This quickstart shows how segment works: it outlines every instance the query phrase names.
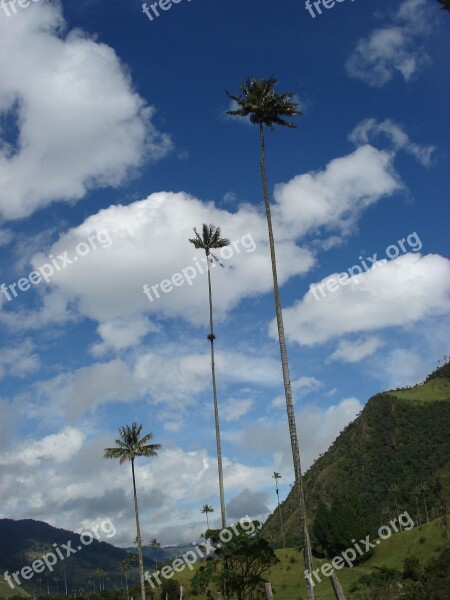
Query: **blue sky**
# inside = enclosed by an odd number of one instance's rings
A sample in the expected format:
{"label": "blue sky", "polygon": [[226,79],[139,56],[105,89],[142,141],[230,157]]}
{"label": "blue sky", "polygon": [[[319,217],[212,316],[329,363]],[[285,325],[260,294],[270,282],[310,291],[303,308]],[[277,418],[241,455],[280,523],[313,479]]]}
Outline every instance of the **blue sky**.
{"label": "blue sky", "polygon": [[[282,5],[268,0],[182,1],[150,21],[137,1],[84,0],[75,2],[37,2],[27,7],[0,11],[0,276],[1,378],[0,467],[1,517],[41,519],[76,531],[109,516],[118,530],[116,544],[127,545],[135,538],[129,467],[104,461],[103,449],[113,443],[119,426],[137,419],[163,448],[157,458],[137,463],[144,537],[158,537],[163,544],[193,541],[205,527],[198,508],[209,502],[219,511],[210,375],[206,276],[200,273],[202,256],[186,240],[204,222],[216,224],[235,245],[212,273],[216,324],[217,373],[229,520],[248,514],[264,518],[276,505],[272,472],[280,471],[282,498],[293,480],[276,334],[267,235],[260,180],[258,130],[248,122],[224,116],[230,105],[226,90],[236,93],[244,78],[277,76],[279,90],[295,93],[303,114],[295,119],[299,128],[267,132],[267,167],[277,246],[280,282],[303,465],[305,470],[379,390],[420,382],[448,352],[450,270],[448,236],[449,148],[448,15],[432,0],[403,0],[380,5],[373,0],[342,1],[312,18],[302,1],[286,0]],[[163,291],[151,302],[142,291],[166,280]]]}

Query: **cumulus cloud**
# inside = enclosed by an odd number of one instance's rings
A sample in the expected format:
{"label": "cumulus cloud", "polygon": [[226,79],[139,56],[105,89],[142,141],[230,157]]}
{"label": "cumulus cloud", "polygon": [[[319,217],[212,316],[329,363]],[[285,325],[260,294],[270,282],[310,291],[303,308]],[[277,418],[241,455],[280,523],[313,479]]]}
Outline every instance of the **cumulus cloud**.
{"label": "cumulus cloud", "polygon": [[155,109],[147,104],[134,90],[127,70],[111,47],[97,41],[81,30],[65,31],[66,27],[60,4],[38,3],[21,12],[20,18],[0,18],[0,114],[8,116],[18,128],[17,140],[8,139],[0,128],[0,213],[4,219],[16,219],[25,217],[55,201],[74,201],[83,197],[89,189],[120,185],[133,169],[140,167],[145,159],[159,160],[171,150],[172,144],[169,137],[156,129],[152,122]]}
{"label": "cumulus cloud", "polygon": [[40,461],[50,461],[54,463],[62,463],[70,459],[73,455],[77,453],[84,441],[84,437],[81,432],[73,428],[67,427],[58,433],[49,435],[39,440],[33,440],[22,444],[22,447],[13,453],[6,453],[0,456],[0,464],[22,464],[28,467],[37,466]]}
{"label": "cumulus cloud", "polygon": [[401,185],[393,169],[392,163],[393,155],[387,152],[377,150],[369,145],[364,145],[349,155],[331,160],[323,171],[299,175],[287,183],[275,185],[275,197],[278,204],[273,212],[283,224],[283,229],[278,233],[282,236],[296,236],[300,237],[312,232],[318,232],[322,228],[345,233],[349,233],[362,212],[385,196],[389,195],[400,189]]}
{"label": "cumulus cloud", "polygon": [[352,341],[348,340],[340,340],[337,349],[329,356],[329,361],[333,361],[338,360],[344,362],[353,363],[358,362],[371,355],[378,349],[384,345],[383,341],[377,336],[370,336]]}
{"label": "cumulus cloud", "polygon": [[[111,445],[115,436],[114,432],[87,437],[79,429],[65,428],[60,431],[30,440],[23,450],[23,443],[0,453],[0,465],[2,469],[2,490],[5,500],[2,504],[0,516],[7,515],[13,518],[36,518],[77,531],[86,523],[96,522],[107,513],[117,528],[115,543],[131,545],[135,529],[130,465],[103,460],[103,449]],[[186,452],[177,446],[164,446],[152,460],[137,459],[135,468],[141,506],[141,526],[147,537],[153,532],[163,543],[179,543],[187,535],[192,536],[189,541],[197,538],[204,527],[200,524],[198,507],[204,500],[217,495],[217,462],[204,449]],[[269,469],[248,466],[224,458],[224,479],[227,493],[236,494],[250,482],[259,489],[270,476]],[[171,531],[167,531],[167,523],[170,518]]]}
{"label": "cumulus cloud", "polygon": [[386,119],[380,122],[373,118],[365,120],[358,124],[349,136],[350,141],[358,145],[369,143],[371,137],[376,137],[382,135],[386,136],[390,141],[395,152],[401,149],[415,157],[418,162],[427,167],[431,165],[433,152],[435,151],[435,146],[422,146],[411,141],[408,136],[399,125],[390,119]]}
{"label": "cumulus cloud", "polygon": [[[317,300],[310,289],[302,299],[284,311],[284,316],[288,338],[302,345],[315,345],[344,334],[366,331],[374,331],[382,328],[407,326],[432,316],[445,314],[450,306],[449,296],[450,290],[450,261],[438,255],[425,255],[408,253],[390,261],[382,260],[377,262],[367,272],[347,278],[344,285],[340,285],[332,292]],[[276,337],[276,325],[273,320],[270,326],[271,336]],[[319,285],[329,279],[327,276]],[[337,278],[338,274],[331,276]]]}
{"label": "cumulus cloud", "polygon": [[425,0],[406,0],[401,5],[399,9],[390,22],[383,27],[377,28],[367,36],[358,41],[355,48],[346,63],[346,69],[349,76],[359,79],[374,87],[381,87],[394,78],[396,74],[400,74],[404,81],[408,82],[422,69],[430,63],[430,59],[423,46],[422,41],[431,30],[431,17]]}
{"label": "cumulus cloud", "polygon": [[[135,343],[144,333],[153,330],[156,317],[181,317],[196,324],[204,323],[207,318],[208,302],[206,272],[203,253],[197,252],[187,239],[193,236],[192,228],[204,222],[220,224],[223,233],[233,244],[219,252],[225,267],[212,270],[215,315],[218,320],[235,306],[241,299],[270,291],[272,284],[265,217],[254,208],[242,204],[236,214],[216,208],[184,193],[156,193],[143,200],[124,206],[112,206],[90,217],[81,225],[64,234],[50,249],[47,255],[39,253],[32,258],[33,267],[37,268],[48,261],[48,254],[76,256],[76,245],[103,230],[107,231],[112,241],[111,246],[99,247],[65,269],[54,273],[50,284],[67,303],[75,301],[80,313],[100,322],[99,332],[106,346],[97,346],[93,350],[98,353],[110,347],[118,349]],[[315,262],[310,252],[296,245],[295,240],[283,240],[278,247],[280,284],[284,283],[289,277],[307,272]],[[161,290],[160,283],[184,272],[186,275],[181,286],[172,285],[168,294]],[[149,284],[151,298],[144,294],[143,285]]]}

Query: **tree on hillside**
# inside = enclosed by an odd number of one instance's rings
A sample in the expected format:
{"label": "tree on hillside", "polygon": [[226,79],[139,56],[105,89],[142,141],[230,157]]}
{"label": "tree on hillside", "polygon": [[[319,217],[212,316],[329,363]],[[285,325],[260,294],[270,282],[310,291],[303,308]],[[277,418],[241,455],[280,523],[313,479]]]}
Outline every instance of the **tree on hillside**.
{"label": "tree on hillside", "polygon": [[212,381],[216,436],[216,442],[218,466],[219,486],[222,528],[226,528],[226,520],[223,478],[222,457],[219,416],[216,383],[215,369],[214,342],[215,337],[213,329],[213,308],[211,278],[211,265],[213,261],[220,265],[219,259],[210,251],[230,245],[229,239],[221,238],[221,232],[218,226],[202,224],[202,236],[198,233],[196,228],[194,228],[195,238],[189,239],[196,249],[200,249],[205,252],[207,263],[209,302],[209,310],[210,332],[207,338],[210,342]]}
{"label": "tree on hillside", "polygon": [[[278,94],[273,90],[278,81],[272,77],[268,79],[248,79],[240,85],[242,96],[227,93],[229,97],[235,102],[238,108],[226,112],[231,115],[249,117],[252,124],[258,125],[260,140],[260,165],[271,258],[276,317],[288,420],[295,475],[295,485],[298,497],[301,524],[301,532],[304,550],[304,567],[308,572],[312,572],[312,559],[304,495],[299,447],[289,370],[285,336],[278,282],[274,236],[273,232],[265,163],[265,149],[264,124],[272,130],[275,125],[292,128],[296,127],[294,123],[287,121],[285,117],[292,117],[301,114],[296,103],[292,101],[293,93]],[[312,584],[306,579],[308,600],[314,600],[314,592]]]}
{"label": "tree on hillside", "polygon": [[104,458],[111,459],[119,459],[119,463],[122,464],[127,461],[131,461],[135,513],[138,548],[139,566],[142,600],[145,600],[145,589],[144,570],[142,550],[142,541],[140,531],[138,504],[136,488],[134,462],[137,457],[150,457],[157,456],[157,451],[161,448],[160,444],[152,444],[148,443],[154,438],[151,433],[142,436],[143,425],[133,422],[131,426],[126,425],[119,428],[120,439],[115,440],[116,446],[111,448],[106,448],[104,452]]}
{"label": "tree on hillside", "polygon": [[[267,541],[260,536],[260,522],[252,521],[256,531],[251,535],[238,523],[228,530],[232,538],[216,549],[210,559],[203,562],[193,577],[191,584],[191,589],[194,595],[205,595],[211,599],[211,593],[220,591],[226,586],[228,600],[256,600],[260,598],[261,583],[267,582],[264,576],[272,566],[279,562],[273,549]],[[208,530],[204,537],[216,544],[219,539],[220,530]]]}
{"label": "tree on hillside", "polygon": [[285,545],[284,530],[283,523],[282,514],[279,496],[278,481],[282,476],[278,472],[274,472],[272,476],[275,480],[276,492],[277,496],[278,510],[280,518],[280,525],[283,548],[284,549],[285,549]]}
{"label": "tree on hillside", "polygon": [[157,570],[158,566],[157,557],[156,551],[156,548],[160,547],[161,545],[156,538],[154,538],[149,541],[148,546],[153,549],[154,557],[156,568]]}
{"label": "tree on hillside", "polygon": [[202,508],[200,510],[201,513],[206,515],[207,524],[207,528],[209,531],[209,524],[208,513],[210,513],[214,512],[214,508],[211,506],[207,504],[204,504]]}

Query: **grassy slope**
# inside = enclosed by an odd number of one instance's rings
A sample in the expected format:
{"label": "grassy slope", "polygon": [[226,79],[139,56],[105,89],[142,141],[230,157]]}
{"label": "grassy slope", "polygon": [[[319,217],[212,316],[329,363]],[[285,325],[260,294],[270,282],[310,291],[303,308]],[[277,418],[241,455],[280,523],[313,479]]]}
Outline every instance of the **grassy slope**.
{"label": "grassy slope", "polygon": [[[346,568],[336,571],[345,593],[347,600],[357,600],[366,588],[360,586],[353,590],[359,578],[364,574],[369,574],[384,566],[402,571],[404,559],[408,556],[417,557],[423,565],[437,556],[445,548],[446,538],[439,520],[437,520],[404,532],[395,534],[391,538],[381,541],[380,545],[376,548],[374,554],[367,562],[352,569]],[[303,579],[303,556],[296,549],[276,550],[280,562],[266,575],[266,579],[271,582],[275,599],[286,600],[298,600],[305,597],[305,585]],[[323,577],[323,581],[315,586],[316,596],[326,596],[332,593],[331,585],[327,579]],[[178,574],[176,578],[188,594],[192,573],[186,568],[183,573]],[[326,561],[314,560],[314,565],[316,569]],[[420,543],[420,538],[425,538],[425,543]],[[204,597],[195,597],[200,600]]]}
{"label": "grassy slope", "polygon": [[[26,592],[20,588],[15,588],[13,591],[8,584],[3,580],[3,576],[1,576],[0,581],[0,598],[7,598],[20,595],[24,597],[30,597],[30,595]],[[1,575],[3,575],[3,571],[2,573]]]}

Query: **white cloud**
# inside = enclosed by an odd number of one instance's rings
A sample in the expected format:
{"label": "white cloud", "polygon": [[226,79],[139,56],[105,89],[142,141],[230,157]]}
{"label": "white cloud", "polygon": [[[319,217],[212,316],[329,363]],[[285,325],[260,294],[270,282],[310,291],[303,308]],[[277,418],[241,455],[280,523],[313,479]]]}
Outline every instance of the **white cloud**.
{"label": "white cloud", "polygon": [[59,433],[46,436],[39,440],[33,440],[21,443],[21,448],[12,453],[7,453],[0,456],[0,464],[7,464],[11,465],[21,463],[29,467],[35,467],[42,461],[49,461],[53,463],[62,463],[67,461],[71,458],[78,452],[82,445],[84,440],[84,435],[77,429],[66,427]]}
{"label": "white cloud", "polygon": [[[104,229],[108,232],[112,242],[111,246],[97,249],[52,277],[51,284],[67,302],[76,301],[79,312],[100,322],[99,333],[107,337],[107,346],[124,347],[126,341],[133,343],[139,335],[135,325],[141,323],[144,316],[180,317],[198,324],[207,322],[208,298],[204,254],[195,250],[188,240],[193,235],[192,228],[206,222],[220,225],[224,236],[238,245],[223,249],[225,269],[217,268],[212,271],[215,318],[220,319],[243,298],[271,291],[272,284],[265,217],[249,205],[241,205],[238,212],[232,213],[202,202],[184,193],[156,193],[143,200],[124,206],[112,206],[90,217],[80,226],[63,235],[46,254],[36,254],[32,262],[36,269],[48,260],[48,253],[57,256],[66,252],[73,258],[78,243]],[[279,274],[281,284],[293,275],[306,273],[315,262],[312,254],[296,245],[294,240],[286,240],[279,244],[278,252],[280,265]],[[151,287],[187,269],[191,275],[191,283],[185,278],[182,286],[173,288],[169,293],[163,293],[159,287],[152,295],[153,302],[142,292],[145,283]],[[127,334],[118,339],[117,322]],[[134,327],[127,326],[124,320],[130,320]],[[150,331],[151,325],[147,323],[145,327]]]}
{"label": "white cloud", "polygon": [[344,362],[353,363],[358,362],[371,355],[378,349],[384,345],[384,342],[377,336],[370,336],[352,341],[346,340],[340,340],[337,349],[329,356],[329,361],[338,360]]}
{"label": "white cloud", "polygon": [[422,40],[431,29],[430,23],[431,19],[425,0],[405,0],[391,22],[385,26],[376,29],[366,37],[359,40],[353,52],[348,59],[346,65],[347,72],[350,76],[361,80],[373,87],[381,87],[399,73],[407,83],[425,66],[431,62],[421,43]]}
{"label": "white cloud", "polygon": [[132,372],[123,361],[117,359],[102,363],[96,363],[79,369],[75,371],[59,375],[49,380],[40,382],[35,385],[32,393],[33,399],[29,407],[29,415],[37,417],[46,406],[46,419],[56,419],[67,415],[71,419],[75,419],[83,415],[86,411],[95,410],[96,407],[109,402],[127,402],[137,397],[138,391]]}
{"label": "white cloud", "polygon": [[312,232],[317,232],[323,227],[348,234],[362,212],[384,196],[389,195],[402,187],[392,168],[392,154],[377,150],[371,146],[365,144],[349,155],[331,160],[323,171],[296,176],[286,184],[275,185],[275,197],[278,204],[273,212],[283,224],[283,229],[278,232],[281,237],[292,236],[300,237]]}
{"label": "white cloud", "polygon": [[221,419],[222,419],[226,422],[236,421],[247,414],[251,409],[253,405],[252,399],[241,399],[233,398],[225,401],[226,402],[221,403],[220,410]]}
{"label": "white cloud", "polygon": [[22,218],[55,201],[73,201],[82,198],[90,189],[120,185],[133,169],[141,166],[146,158],[159,159],[168,153],[172,146],[168,136],[159,132],[151,122],[155,109],[147,104],[133,89],[128,72],[111,47],[97,41],[81,30],[74,30],[64,33],[65,22],[59,5],[41,3],[20,12],[20,17],[0,19],[0,112],[15,117],[20,131],[17,141],[8,145],[0,133],[0,214],[6,219]]}
{"label": "white cloud", "polygon": [[[284,311],[286,330],[289,339],[304,345],[315,345],[344,334],[362,331],[371,331],[389,327],[398,327],[407,326],[432,316],[445,314],[450,306],[449,296],[450,290],[450,261],[438,255],[425,255],[407,253],[392,261],[380,260],[367,272],[348,278],[345,285],[340,285],[336,290],[322,298],[315,299],[311,290],[299,301]],[[273,320],[270,327],[271,336],[276,337],[276,325]]]}
{"label": "white cloud", "polygon": [[35,347],[31,339],[26,339],[25,341],[14,346],[5,347],[0,350],[0,379],[6,375],[21,377],[28,375],[37,371],[40,365],[40,360]]}
{"label": "white cloud", "polygon": [[389,119],[380,122],[372,118],[365,120],[358,124],[349,136],[349,140],[358,145],[369,143],[370,137],[382,134],[389,138],[395,151],[402,149],[416,158],[422,165],[427,167],[431,165],[433,152],[435,151],[435,146],[424,146],[411,142],[408,136],[399,125]]}

